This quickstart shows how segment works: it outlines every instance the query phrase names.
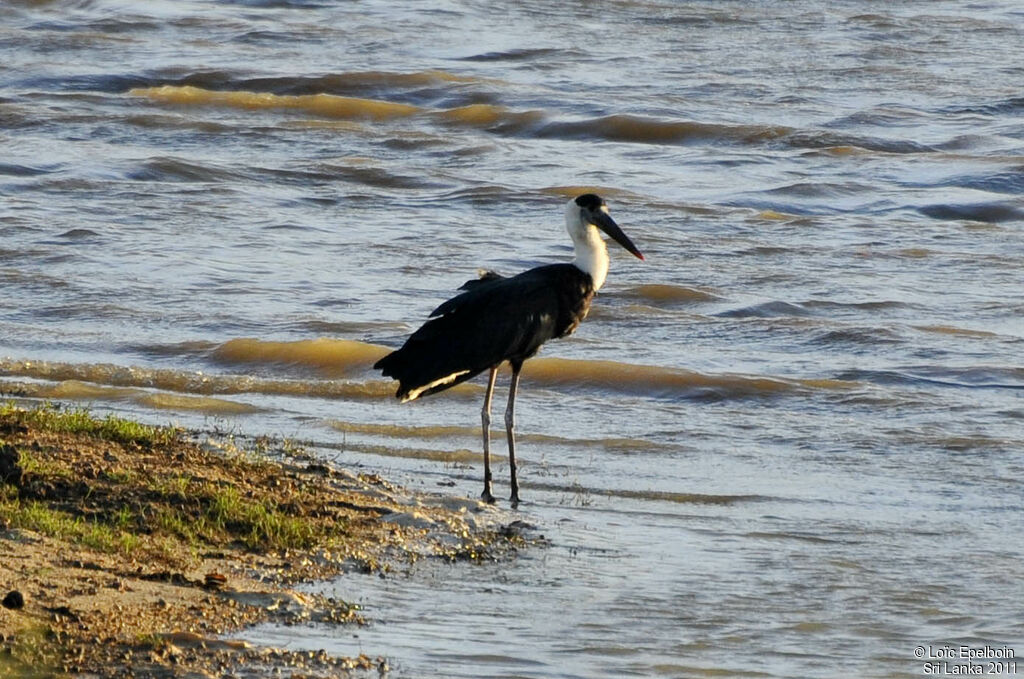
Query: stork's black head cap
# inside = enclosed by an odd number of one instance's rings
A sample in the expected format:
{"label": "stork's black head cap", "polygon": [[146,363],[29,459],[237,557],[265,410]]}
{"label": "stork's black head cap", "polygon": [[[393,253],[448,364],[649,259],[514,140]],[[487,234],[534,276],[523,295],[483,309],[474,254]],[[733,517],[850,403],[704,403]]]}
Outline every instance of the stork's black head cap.
{"label": "stork's black head cap", "polygon": [[575,200],[576,204],[581,207],[592,210],[596,210],[606,203],[600,196],[592,193],[588,193],[579,196]]}

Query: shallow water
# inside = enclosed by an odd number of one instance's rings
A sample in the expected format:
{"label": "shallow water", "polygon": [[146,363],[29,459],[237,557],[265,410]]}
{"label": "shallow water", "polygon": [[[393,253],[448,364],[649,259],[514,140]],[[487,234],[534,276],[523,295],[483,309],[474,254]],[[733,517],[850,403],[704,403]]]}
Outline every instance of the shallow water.
{"label": "shallow water", "polygon": [[[527,364],[517,409],[524,502],[519,514],[552,542],[510,563],[477,566],[421,564],[386,580],[353,575],[322,586],[367,606],[367,629],[259,628],[252,637],[294,647],[388,655],[395,676],[597,677],[602,676],[921,676],[926,669],[914,648],[1009,646],[1024,655],[1024,489],[1024,302],[1021,295],[1024,215],[1024,12],[1013,2],[810,3],[695,2],[507,3],[448,2],[425,7],[379,2],[131,2],[51,0],[0,4],[0,388],[10,394],[78,401],[152,420],[301,438],[340,463],[366,465],[421,489],[473,497],[480,491],[479,380],[415,404],[399,405],[370,366],[481,266],[508,273],[571,256],[561,217],[564,200],[584,190],[599,191],[648,260],[640,263],[613,246],[610,277],[581,329]],[[495,492],[508,492],[502,466]]]}

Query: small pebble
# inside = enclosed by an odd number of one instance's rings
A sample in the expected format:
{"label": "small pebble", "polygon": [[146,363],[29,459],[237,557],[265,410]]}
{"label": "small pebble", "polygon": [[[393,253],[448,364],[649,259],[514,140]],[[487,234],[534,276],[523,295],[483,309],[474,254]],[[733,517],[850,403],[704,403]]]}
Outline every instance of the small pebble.
{"label": "small pebble", "polygon": [[0,603],[6,608],[11,609],[20,609],[24,607],[24,597],[20,591],[11,590]]}

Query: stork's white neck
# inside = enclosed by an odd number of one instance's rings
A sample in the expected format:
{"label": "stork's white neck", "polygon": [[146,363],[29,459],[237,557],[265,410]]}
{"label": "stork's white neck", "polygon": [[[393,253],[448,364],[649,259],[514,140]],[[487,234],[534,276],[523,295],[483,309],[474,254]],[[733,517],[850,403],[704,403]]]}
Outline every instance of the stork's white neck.
{"label": "stork's white neck", "polygon": [[609,259],[607,248],[596,227],[592,224],[582,221],[580,207],[571,199],[566,208],[566,228],[575,246],[575,256],[574,265],[592,278],[595,292],[601,288],[607,276],[609,265]]}

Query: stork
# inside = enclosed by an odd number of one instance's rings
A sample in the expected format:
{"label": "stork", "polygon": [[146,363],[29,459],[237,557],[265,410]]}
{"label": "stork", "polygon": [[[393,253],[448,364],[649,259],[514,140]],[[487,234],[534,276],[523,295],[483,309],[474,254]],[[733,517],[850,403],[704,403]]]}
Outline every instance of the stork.
{"label": "stork", "polygon": [[566,227],[576,249],[574,262],[536,267],[512,277],[503,277],[490,271],[460,287],[465,291],[440,305],[430,315],[429,320],[406,340],[402,347],[377,361],[373,367],[400,382],[395,396],[403,403],[450,388],[489,369],[489,376],[481,414],[484,463],[484,488],[480,498],[493,504],[489,430],[491,403],[499,365],[508,360],[511,368],[511,379],[505,415],[512,505],[520,503],[516,466],[514,432],[514,407],[522,363],[536,354],[545,341],[570,335],[587,315],[593,297],[605,281],[609,265],[607,248],[597,229],[601,230],[641,261],[644,257],[611,217],[604,199],[589,192],[569,201],[565,209]]}

